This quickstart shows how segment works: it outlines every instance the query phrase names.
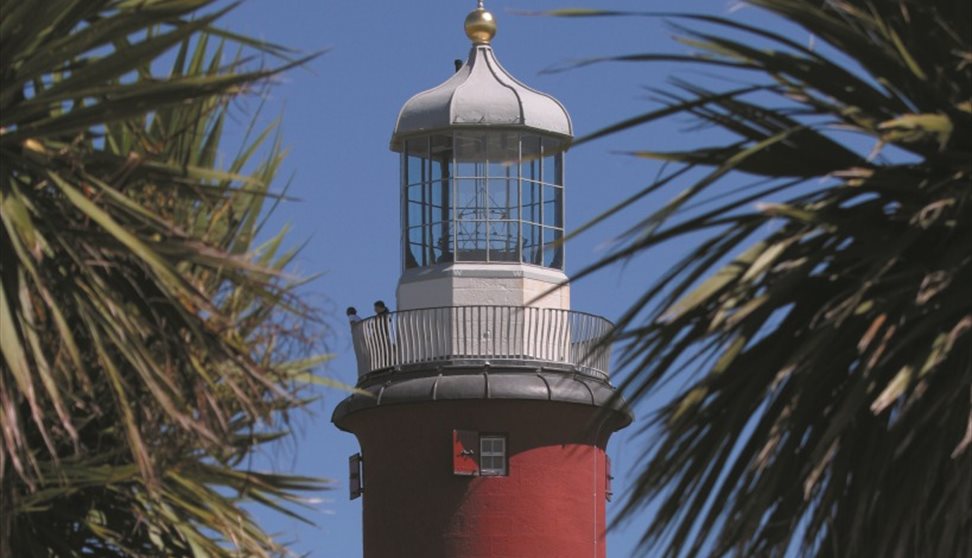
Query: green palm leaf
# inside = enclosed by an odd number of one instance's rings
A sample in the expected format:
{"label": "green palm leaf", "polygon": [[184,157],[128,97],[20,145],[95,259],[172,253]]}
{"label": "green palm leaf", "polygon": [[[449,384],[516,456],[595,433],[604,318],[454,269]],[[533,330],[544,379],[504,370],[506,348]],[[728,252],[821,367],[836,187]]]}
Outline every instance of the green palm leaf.
{"label": "green palm leaf", "polygon": [[[968,2],[812,2],[804,0],[752,0],[755,4],[801,27],[827,44],[815,51],[775,32],[712,16],[660,14],[690,26],[675,25],[695,55],[634,54],[595,61],[644,62],[675,59],[763,76],[753,87],[722,92],[676,81],[673,90],[657,92],[665,106],[580,138],[575,144],[676,115],[689,115],[738,139],[683,152],[634,151],[635,155],[682,164],[646,191],[683,183],[686,167],[710,169],[668,204],[631,229],[615,252],[582,272],[583,276],[688,233],[704,239],[647,291],[617,323],[623,363],[630,372],[622,388],[633,399],[651,396],[674,376],[688,378],[687,387],[648,421],[658,437],[644,453],[644,466],[626,502],[623,517],[632,519],[652,505],[658,512],[644,525],[643,548],[659,556],[880,556],[939,557],[972,555],[972,294],[972,193],[972,64],[972,19]],[[758,177],[744,189],[728,190],[724,179],[731,175]],[[869,137],[876,146],[869,156],[846,133]],[[860,72],[848,70],[841,56],[859,64]]]}
{"label": "green palm leaf", "polygon": [[[270,186],[282,158],[280,142],[267,145],[270,130],[254,135],[225,170],[215,166],[229,98],[306,58],[268,70],[246,71],[243,59],[225,64],[222,45],[209,42],[209,34],[280,57],[286,50],[211,27],[227,9],[197,16],[212,0],[63,0],[46,2],[2,2],[0,72],[0,196],[2,280],[0,287],[0,416],[0,554],[21,556],[272,555],[283,551],[240,505],[248,500],[291,515],[304,499],[298,494],[327,486],[322,480],[252,472],[243,466],[254,448],[287,434],[287,414],[308,403],[298,392],[322,357],[312,357],[315,320],[284,270],[294,256],[278,236],[260,247],[253,244],[261,225]],[[159,75],[160,57],[175,49],[171,72]]]}

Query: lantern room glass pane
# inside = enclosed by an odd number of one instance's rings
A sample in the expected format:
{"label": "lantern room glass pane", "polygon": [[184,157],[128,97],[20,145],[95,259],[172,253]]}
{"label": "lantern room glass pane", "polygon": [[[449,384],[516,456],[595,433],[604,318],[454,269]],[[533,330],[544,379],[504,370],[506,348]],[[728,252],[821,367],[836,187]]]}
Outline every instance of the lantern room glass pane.
{"label": "lantern room glass pane", "polygon": [[429,159],[429,167],[428,176],[431,181],[438,181],[448,177],[448,168],[451,161],[442,158],[438,159]]}
{"label": "lantern room glass pane", "polygon": [[428,155],[428,138],[415,138],[417,139],[408,140],[405,145],[405,173],[408,184],[419,184],[424,180],[428,165],[427,159]]}
{"label": "lantern room glass pane", "polygon": [[450,170],[453,162],[453,149],[451,136],[445,135],[435,135],[430,138],[429,143],[429,179],[434,181],[437,180],[448,180],[451,174]]}
{"label": "lantern room glass pane", "polygon": [[410,227],[420,225],[422,224],[422,219],[423,215],[422,211],[423,207],[420,203],[410,201],[408,204],[408,226]]}
{"label": "lantern room glass pane", "polygon": [[563,214],[562,189],[558,187],[545,185],[543,188],[543,224],[547,226],[563,227]]}
{"label": "lantern room glass pane", "polygon": [[517,176],[517,168],[516,163],[511,164],[508,162],[495,161],[491,159],[488,163],[487,168],[487,173],[489,178],[511,178],[515,179]]}
{"label": "lantern room glass pane", "polygon": [[454,171],[454,176],[463,178],[482,177],[486,176],[485,168],[485,163],[481,161],[477,162],[466,161],[464,162],[457,162]]}
{"label": "lantern room glass pane", "polygon": [[543,233],[544,235],[543,261],[543,266],[559,269],[563,269],[563,250],[562,237],[563,235],[561,230],[544,227]]}
{"label": "lantern room glass pane", "polygon": [[408,198],[406,211],[407,227],[422,225],[424,222],[424,216],[427,210],[428,202],[426,192],[427,185],[420,183],[408,187]]}
{"label": "lantern room glass pane", "polygon": [[522,224],[522,230],[523,237],[522,242],[523,249],[522,252],[522,262],[527,264],[542,265],[542,244],[541,227],[537,225]]}
{"label": "lantern room glass pane", "polygon": [[541,179],[541,158],[542,154],[541,147],[541,141],[538,136],[528,135],[524,135],[521,142],[521,179],[539,182]]}
{"label": "lantern room glass pane", "polygon": [[435,181],[430,184],[429,203],[434,210],[432,217],[434,219],[442,219],[443,214],[442,210],[447,208],[448,204],[448,184],[441,181]]}
{"label": "lantern room glass pane", "polygon": [[489,179],[487,207],[489,219],[494,220],[518,219],[518,199],[517,184],[515,180],[499,179]]}
{"label": "lantern room glass pane", "polygon": [[427,265],[426,252],[426,241],[425,236],[426,232],[425,227],[419,226],[409,228],[408,240],[406,250],[406,267],[410,267],[423,266]]}
{"label": "lantern room glass pane", "polygon": [[525,180],[529,180],[539,182],[541,178],[540,171],[541,164],[539,158],[535,158],[528,160],[525,159],[521,164],[521,177]]}
{"label": "lantern room glass pane", "polygon": [[409,156],[406,160],[406,173],[408,184],[411,185],[421,184],[424,179],[424,172],[426,161],[424,158],[413,156]]}
{"label": "lantern room glass pane", "polygon": [[518,164],[520,159],[519,134],[514,132],[493,132],[487,135],[487,176],[491,179],[497,178],[516,179],[518,175]]}
{"label": "lantern room glass pane", "polygon": [[541,223],[541,188],[539,183],[524,181],[521,186],[522,196],[522,204],[523,220],[528,222]]}
{"label": "lantern room glass pane", "polygon": [[460,220],[456,222],[457,229],[455,237],[456,253],[456,257],[457,261],[487,261],[486,243],[487,235],[487,222],[484,220]]}
{"label": "lantern room glass pane", "polygon": [[458,219],[476,219],[485,217],[485,180],[467,179],[456,179],[456,191],[458,198],[456,206]]}
{"label": "lantern room glass pane", "polygon": [[518,237],[517,222],[491,222],[489,226],[489,261],[519,261],[517,235]]}
{"label": "lantern room glass pane", "polygon": [[557,169],[560,158],[559,154],[556,155],[543,157],[542,162],[542,182],[549,184],[559,184],[560,173]]}
{"label": "lantern room glass pane", "polygon": [[432,244],[431,248],[432,260],[430,264],[446,263],[453,261],[453,253],[451,227],[451,223],[447,222],[437,222],[432,224],[430,240]]}

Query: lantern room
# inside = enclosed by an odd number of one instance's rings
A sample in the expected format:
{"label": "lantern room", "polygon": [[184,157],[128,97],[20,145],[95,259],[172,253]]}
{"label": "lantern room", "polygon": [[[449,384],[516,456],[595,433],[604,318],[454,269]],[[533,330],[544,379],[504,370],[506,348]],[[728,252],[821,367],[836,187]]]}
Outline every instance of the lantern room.
{"label": "lantern room", "polygon": [[431,134],[414,135],[402,141],[403,266],[405,270],[459,262],[483,262],[520,263],[562,270],[564,264],[562,240],[564,228],[563,159],[560,142],[532,131],[494,129],[482,130],[470,127]]}
{"label": "lantern room", "polygon": [[[478,304],[523,304],[537,297],[537,305],[569,309],[569,293],[564,272],[564,152],[572,137],[571,117],[556,99],[522,84],[500,65],[490,44],[497,29],[491,15],[480,7],[468,16],[464,30],[473,43],[466,61],[444,83],[411,97],[400,111],[390,147],[401,156],[401,259],[403,272],[398,294],[400,308]],[[553,289],[548,297],[539,296]]]}

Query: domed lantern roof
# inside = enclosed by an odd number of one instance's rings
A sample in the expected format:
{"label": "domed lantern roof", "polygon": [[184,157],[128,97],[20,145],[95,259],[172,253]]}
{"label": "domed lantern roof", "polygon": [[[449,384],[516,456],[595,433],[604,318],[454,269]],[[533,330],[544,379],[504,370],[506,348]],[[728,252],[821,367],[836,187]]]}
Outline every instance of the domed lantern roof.
{"label": "domed lantern roof", "polygon": [[555,138],[562,148],[573,135],[570,117],[563,105],[552,96],[532,89],[515,78],[500,65],[490,44],[496,30],[495,21],[479,2],[478,8],[468,15],[465,22],[466,33],[473,43],[468,59],[456,73],[439,86],[416,94],[403,105],[393,134],[391,147],[395,151],[402,151],[402,139],[418,134],[426,134],[455,128],[496,127],[531,130],[548,137],[546,143]]}

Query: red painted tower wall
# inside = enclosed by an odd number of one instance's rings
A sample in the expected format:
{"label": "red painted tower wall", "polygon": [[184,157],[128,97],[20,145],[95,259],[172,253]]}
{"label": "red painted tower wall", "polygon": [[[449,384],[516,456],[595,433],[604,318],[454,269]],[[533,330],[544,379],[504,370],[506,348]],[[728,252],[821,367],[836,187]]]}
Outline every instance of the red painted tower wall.
{"label": "red painted tower wall", "polygon": [[[356,434],[361,446],[364,463],[364,489],[363,518],[365,558],[545,558],[604,558],[604,543],[607,470],[604,450],[610,433],[619,426],[598,413],[598,408],[576,404],[545,401],[461,400],[379,406],[352,413],[341,420],[339,426]],[[453,473],[452,430],[473,430],[485,434],[508,435],[508,476],[458,476]]]}

